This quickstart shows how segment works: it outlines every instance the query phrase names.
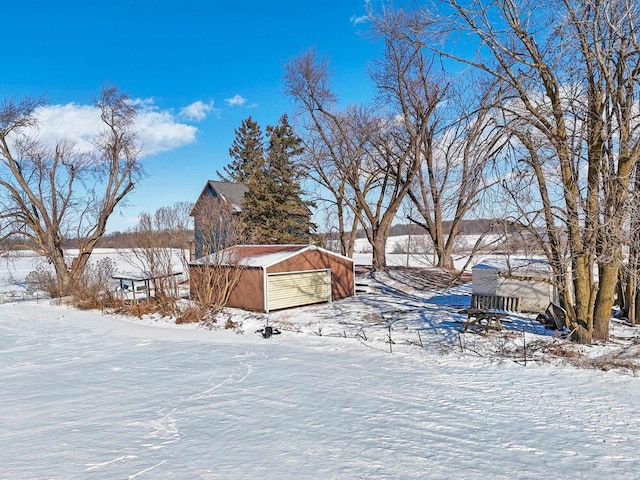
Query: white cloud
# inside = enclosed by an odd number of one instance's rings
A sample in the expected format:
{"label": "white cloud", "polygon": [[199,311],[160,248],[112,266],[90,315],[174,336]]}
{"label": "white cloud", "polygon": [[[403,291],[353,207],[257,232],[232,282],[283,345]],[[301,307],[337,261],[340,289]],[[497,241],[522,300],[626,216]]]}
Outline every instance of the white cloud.
{"label": "white cloud", "polygon": [[140,112],[136,120],[136,127],[141,145],[143,150],[143,156],[147,156],[166,151],[173,150],[187,144],[193,143],[196,140],[197,128],[191,125],[177,122],[172,113],[168,111],[162,111],[155,109]]}
{"label": "white cloud", "polygon": [[231,98],[225,99],[225,102],[231,106],[241,106],[246,103],[247,99],[238,94],[237,94]]}
{"label": "white cloud", "polygon": [[70,103],[65,105],[52,105],[38,108],[36,113],[38,118],[38,137],[47,145],[54,145],[63,139],[67,139],[73,141],[78,149],[84,152],[94,150],[91,141],[100,131],[101,123],[99,110],[93,106]]}
{"label": "white cloud", "polygon": [[[53,105],[42,107],[37,110],[39,124],[37,133],[43,143],[52,146],[64,138],[74,142],[79,150],[88,152],[94,149],[91,140],[104,128],[100,118],[100,111],[96,106],[70,103],[65,105]],[[193,126],[177,121],[171,111],[161,110],[153,104],[153,99],[137,99],[133,102],[140,108],[135,122],[135,127],[142,150],[141,157],[148,156],[165,151],[172,150],[195,141],[198,129]]]}
{"label": "white cloud", "polygon": [[217,111],[214,108],[214,102],[212,101],[205,103],[199,100],[181,109],[180,114],[182,117],[192,121],[201,121],[205,119],[211,111]]}
{"label": "white cloud", "polygon": [[[358,15],[360,16],[353,14],[349,19],[353,26],[356,26],[367,22],[371,20],[368,14],[362,15]],[[371,4],[371,0],[365,0],[364,3],[365,11],[370,12],[372,9]]]}
{"label": "white cloud", "polygon": [[370,20],[368,15],[355,16],[357,15],[352,15],[349,20],[352,24],[354,26],[364,23],[365,23]]}

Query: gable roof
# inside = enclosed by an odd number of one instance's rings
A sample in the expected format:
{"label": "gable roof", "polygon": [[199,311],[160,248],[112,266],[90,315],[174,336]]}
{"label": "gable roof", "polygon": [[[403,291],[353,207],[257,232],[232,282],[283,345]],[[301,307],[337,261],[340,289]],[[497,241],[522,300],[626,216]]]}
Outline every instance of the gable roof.
{"label": "gable roof", "polygon": [[235,264],[250,268],[267,268],[290,258],[298,254],[308,250],[317,250],[330,255],[352,261],[352,259],[314,245],[236,245],[218,252],[191,262],[192,265],[201,265],[206,264],[209,259],[220,265],[230,266]]}
{"label": "gable roof", "polygon": [[190,214],[193,217],[198,204],[205,196],[219,197],[231,206],[234,211],[240,212],[248,189],[244,184],[233,182],[208,180],[193,208]]}

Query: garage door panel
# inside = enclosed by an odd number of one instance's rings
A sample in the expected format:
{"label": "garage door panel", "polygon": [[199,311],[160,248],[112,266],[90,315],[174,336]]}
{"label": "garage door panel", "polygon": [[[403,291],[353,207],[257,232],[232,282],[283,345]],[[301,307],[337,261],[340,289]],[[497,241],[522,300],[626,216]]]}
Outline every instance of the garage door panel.
{"label": "garage door panel", "polygon": [[268,309],[273,310],[328,301],[330,297],[330,277],[327,270],[304,272],[281,274],[277,274],[268,275]]}

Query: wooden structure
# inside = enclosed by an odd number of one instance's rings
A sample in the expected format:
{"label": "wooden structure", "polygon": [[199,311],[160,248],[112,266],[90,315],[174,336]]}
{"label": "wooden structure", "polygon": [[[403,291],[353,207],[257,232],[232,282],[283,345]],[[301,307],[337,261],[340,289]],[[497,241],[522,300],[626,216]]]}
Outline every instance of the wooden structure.
{"label": "wooden structure", "polygon": [[520,312],[521,310],[520,304],[522,299],[519,297],[509,297],[494,295],[486,295],[472,294],[471,303],[471,309],[490,310],[501,310],[515,312]]}
{"label": "wooden structure", "polygon": [[[245,197],[249,190],[244,184],[233,182],[208,180],[200,194],[190,214],[194,219],[194,257],[197,259],[212,253],[210,246],[220,243],[206,238],[211,235],[222,238],[226,237],[227,233],[223,231],[213,232],[204,226],[216,215],[214,210],[216,203],[211,200],[218,200],[229,207],[231,214],[239,214],[245,209]],[[312,213],[307,206],[303,204],[303,212],[289,212],[289,215],[305,219],[300,224],[308,225]]]}
{"label": "wooden structure", "polygon": [[[312,245],[238,245],[190,263],[191,279],[206,277],[193,270],[213,265],[240,270],[239,279],[232,291],[227,306],[249,310],[265,312],[315,303],[328,302],[355,295],[354,260]],[[192,292],[195,286],[191,284]]]}
{"label": "wooden structure", "polygon": [[118,296],[123,300],[129,300],[137,303],[139,300],[148,299],[151,295],[153,281],[166,281],[170,278],[174,278],[182,275],[182,272],[175,272],[168,275],[156,276],[146,273],[125,273],[112,275],[112,279],[119,281],[119,286],[116,290]]}
{"label": "wooden structure", "polygon": [[468,308],[459,312],[467,315],[467,319],[464,323],[463,328],[463,332],[467,332],[468,328],[478,328],[484,330],[486,336],[490,329],[501,330],[503,329],[502,320],[509,315],[506,311],[487,310],[476,308]]}
{"label": "wooden structure", "polygon": [[[231,212],[238,214],[243,210],[244,199],[248,189],[244,184],[232,182],[218,181],[209,180],[205,185],[194,206],[190,214],[194,219],[194,255],[196,259],[212,252],[205,252],[205,246],[208,242],[204,235],[210,235],[215,232],[209,232],[207,228],[203,228],[203,224],[207,223],[215,213],[208,210],[216,203],[210,201],[217,199],[229,206]],[[218,232],[219,234],[224,235],[224,232]]]}

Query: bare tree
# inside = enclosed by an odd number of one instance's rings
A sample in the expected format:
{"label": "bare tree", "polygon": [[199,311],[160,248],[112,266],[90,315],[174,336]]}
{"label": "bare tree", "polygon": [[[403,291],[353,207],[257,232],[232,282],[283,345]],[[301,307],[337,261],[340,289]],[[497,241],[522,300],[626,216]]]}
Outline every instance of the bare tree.
{"label": "bare tree", "polygon": [[[311,179],[318,187],[310,193],[318,211],[324,211],[326,220],[326,232],[330,232],[328,248],[339,251],[342,255],[352,257],[359,224],[358,217],[351,212],[347,197],[349,190],[346,176],[342,175],[332,160],[330,151],[315,126],[308,126],[306,135],[303,141],[305,156],[309,168],[305,173],[306,178]],[[337,237],[337,250],[334,244]]]}
{"label": "bare tree", "polygon": [[137,225],[130,230],[136,244],[133,248],[122,250],[119,254],[127,259],[128,263],[136,267],[151,279],[153,290],[153,296],[164,311],[168,314],[175,314],[175,302],[180,296],[178,281],[182,273],[186,277],[188,270],[191,231],[189,214],[192,208],[192,204],[188,202],[178,202],[172,206],[159,208],[154,214],[144,213],[140,215]]}
{"label": "bare tree", "polygon": [[[327,60],[318,59],[315,52],[309,52],[296,58],[286,66],[285,83],[287,92],[307,118],[307,130],[312,140],[308,140],[307,153],[314,167],[314,178],[334,196],[336,206],[347,205],[364,231],[373,250],[373,267],[378,270],[386,267],[386,243],[391,225],[420,168],[425,144],[432,134],[434,112],[446,88],[431,72],[431,60],[422,56],[422,43],[415,41],[415,35],[408,38],[393,36],[386,25],[380,22],[375,33],[385,42],[384,55],[371,74],[378,91],[380,103],[374,107],[352,106],[340,111],[336,107],[336,98],[329,88],[329,73]],[[416,34],[424,28],[417,18],[411,18],[412,26]],[[391,22],[399,19],[385,19]]]}
{"label": "bare tree", "polygon": [[[70,294],[81,278],[91,254],[100,238],[104,235],[108,218],[133,188],[142,174],[134,130],[136,108],[126,94],[121,93],[114,87],[105,87],[95,102],[100,111],[103,129],[93,141],[95,150],[83,153],[67,140],[61,140],[51,149],[38,140],[32,128],[37,126],[38,108],[45,104],[41,99],[28,99],[18,102],[5,102],[0,109],[0,240],[16,237],[25,240],[13,248],[26,248],[46,258],[54,267],[61,296]],[[77,256],[67,262],[64,249],[71,241],[78,250]]]}
{"label": "bare tree", "polygon": [[409,192],[409,197],[416,206],[420,217],[410,215],[409,220],[423,227],[432,239],[438,266],[449,269],[454,268],[452,254],[459,237],[462,221],[478,207],[483,198],[483,193],[494,185],[496,181],[489,171],[493,161],[503,148],[507,137],[498,127],[493,117],[493,103],[496,93],[495,84],[484,85],[475,78],[473,84],[460,77],[456,86],[449,90],[441,114],[442,124],[439,130],[433,132],[433,137],[425,145],[423,155],[423,165],[414,182],[414,186]]}
{"label": "bare tree", "polygon": [[[630,0],[599,1],[547,0],[542,2],[501,0],[491,2],[443,0],[451,15],[437,30],[477,39],[480,47],[475,57],[465,57],[433,43],[429,46],[443,55],[479,69],[501,82],[505,128],[514,134],[515,149],[522,152],[520,167],[515,169],[517,175],[526,174],[538,185],[537,209],[519,209],[520,219],[533,231],[542,227],[545,234],[537,236],[549,244],[544,247],[561,289],[574,339],[581,342],[608,338],[609,322],[616,284],[622,262],[622,243],[628,211],[630,180],[639,155],[638,116],[637,100],[640,70],[640,50],[638,42],[638,4]],[[563,237],[570,257],[570,266],[566,266],[562,251]],[[599,281],[592,275],[597,264]]]}
{"label": "bare tree", "polygon": [[233,210],[232,206],[219,198],[207,197],[195,207],[202,210],[197,214],[204,244],[203,251],[212,253],[190,264],[191,298],[210,311],[210,321],[215,321],[215,315],[228,303],[231,293],[239,281],[242,274],[242,265],[228,248],[240,244],[246,243],[248,237],[241,214]]}
{"label": "bare tree", "polygon": [[633,183],[628,225],[629,231],[627,242],[628,248],[628,261],[624,264],[620,275],[618,297],[618,302],[621,309],[621,314],[630,320],[631,325],[636,326],[640,324],[640,163],[636,163],[632,183]]}

